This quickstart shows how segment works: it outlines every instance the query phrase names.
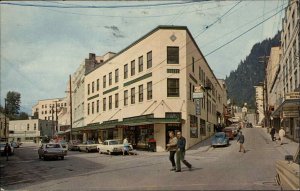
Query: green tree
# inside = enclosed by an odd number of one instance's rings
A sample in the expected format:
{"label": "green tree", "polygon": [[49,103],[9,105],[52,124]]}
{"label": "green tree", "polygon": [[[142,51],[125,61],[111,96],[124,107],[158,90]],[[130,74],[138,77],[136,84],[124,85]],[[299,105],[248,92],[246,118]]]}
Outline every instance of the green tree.
{"label": "green tree", "polygon": [[29,115],[25,112],[20,112],[20,113],[17,118],[19,120],[25,120],[29,119]]}
{"label": "green tree", "polygon": [[9,91],[7,94],[6,99],[6,108],[7,114],[10,119],[16,119],[18,114],[19,114],[20,106],[21,100],[20,102],[21,96],[22,95],[18,92],[13,91]]}

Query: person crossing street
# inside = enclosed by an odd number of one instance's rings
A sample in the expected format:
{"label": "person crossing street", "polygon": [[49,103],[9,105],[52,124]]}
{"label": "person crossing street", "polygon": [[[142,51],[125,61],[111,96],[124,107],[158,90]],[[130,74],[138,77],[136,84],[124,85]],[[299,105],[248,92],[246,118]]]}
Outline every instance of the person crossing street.
{"label": "person crossing street", "polygon": [[192,165],[188,162],[185,159],[185,153],[186,139],[182,136],[181,132],[177,132],[177,143],[176,160],[176,171],[174,172],[181,172],[181,162],[183,162],[189,169],[190,170],[192,169]]}

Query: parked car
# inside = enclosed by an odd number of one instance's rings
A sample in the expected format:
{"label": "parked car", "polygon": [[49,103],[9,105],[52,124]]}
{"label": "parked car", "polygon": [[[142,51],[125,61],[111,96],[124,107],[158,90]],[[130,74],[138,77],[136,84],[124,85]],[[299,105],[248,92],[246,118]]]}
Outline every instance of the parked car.
{"label": "parked car", "polygon": [[[110,155],[113,153],[119,153],[123,152],[124,145],[122,144],[117,140],[108,140],[104,141],[101,145],[100,143],[97,147],[97,149],[100,154],[102,153],[106,153]],[[133,149],[132,145],[130,143],[129,145],[129,151],[132,151]]]}
{"label": "parked car", "polygon": [[81,144],[81,141],[77,140],[72,140],[68,142],[68,150],[78,151],[79,149],[78,145]]}
{"label": "parked car", "polygon": [[223,129],[223,132],[227,135],[225,136],[232,140],[233,138],[234,140],[235,135],[234,134],[234,130],[232,128],[228,127],[227,127]]}
{"label": "parked car", "polygon": [[81,143],[83,144],[78,144],[77,146],[79,151],[81,152],[82,151],[90,152],[93,151],[97,151],[97,146],[98,144],[93,140],[88,140],[88,141]]}
{"label": "parked car", "polygon": [[285,156],[285,160],[280,160],[276,161],[276,170],[277,174],[275,178],[277,183],[281,186],[281,190],[300,190],[300,184],[299,180],[300,178],[299,176],[300,172],[299,168],[300,168],[299,148],[298,148],[295,156],[294,157],[291,155],[287,155]]}
{"label": "parked car", "polygon": [[48,158],[61,158],[63,160],[64,158],[67,154],[67,150],[64,149],[61,144],[57,143],[46,143],[41,145],[38,150],[39,159],[42,159],[42,157],[45,161]]}
{"label": "parked car", "polygon": [[[6,142],[1,142],[0,145],[0,152],[3,157],[5,155],[4,151],[6,144]],[[13,155],[14,153],[14,147],[10,144],[12,143],[8,143],[11,149],[11,153],[10,151],[9,155]]]}
{"label": "parked car", "polygon": [[218,133],[214,133],[216,134],[212,137],[211,144],[213,147],[220,146],[228,146],[229,144],[229,139],[224,132],[216,132]]}
{"label": "parked car", "polygon": [[19,148],[20,145],[16,142],[11,142],[11,146],[14,148]]}

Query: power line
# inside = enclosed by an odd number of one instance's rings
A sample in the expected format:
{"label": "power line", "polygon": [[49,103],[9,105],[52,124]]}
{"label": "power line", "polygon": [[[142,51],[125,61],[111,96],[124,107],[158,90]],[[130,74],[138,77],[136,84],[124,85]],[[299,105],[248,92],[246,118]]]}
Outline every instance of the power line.
{"label": "power line", "polygon": [[184,5],[193,4],[199,2],[187,1],[185,2],[178,2],[166,3],[146,4],[125,5],[106,5],[108,6],[100,5],[102,6],[96,5],[60,5],[62,6],[54,5],[48,5],[42,4],[44,5],[39,4],[29,3],[23,4],[25,3],[7,2],[0,2],[0,4],[5,5],[17,6],[32,7],[45,7],[50,8],[69,9],[107,9],[126,8],[135,8],[152,7],[163,6],[167,6],[174,5],[172,6]]}

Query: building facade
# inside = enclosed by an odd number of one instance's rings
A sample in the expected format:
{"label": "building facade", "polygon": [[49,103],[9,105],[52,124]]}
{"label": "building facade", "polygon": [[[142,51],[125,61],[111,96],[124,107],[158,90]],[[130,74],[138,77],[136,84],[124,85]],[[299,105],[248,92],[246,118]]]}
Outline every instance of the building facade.
{"label": "building facade", "polygon": [[264,113],[264,86],[260,85],[262,86],[254,86],[255,90],[256,109],[256,123],[257,125],[261,125],[263,124],[264,116],[265,118]]}
{"label": "building facade", "polygon": [[9,135],[9,118],[5,116],[5,114],[4,113],[0,113],[0,139],[4,141],[8,139]]}
{"label": "building facade", "polygon": [[[159,26],[148,33],[126,48],[101,63],[93,70],[87,70],[84,80],[84,127],[75,128],[78,132],[83,133],[83,139],[97,139],[101,141],[108,139],[122,139],[126,136],[135,148],[146,148],[149,139],[154,138],[156,142],[156,151],[164,151],[168,138],[168,131],[182,131],[183,135],[187,141],[187,148],[211,136],[217,123],[224,121],[224,110],[227,100],[227,96],[225,83],[220,84],[197,45],[187,27],[169,26]],[[200,102],[193,100],[194,89],[199,86],[204,87],[203,97]]]}
{"label": "building facade", "polygon": [[11,140],[25,142],[33,142],[38,143],[40,139],[44,136],[46,136],[50,138],[52,138],[54,134],[54,126],[53,121],[49,120],[33,119],[29,119],[27,120],[14,120],[10,121],[9,126],[9,139]]}
{"label": "building facade", "polygon": [[[290,0],[288,6],[285,11],[285,16],[282,21],[281,44],[281,50],[282,54],[279,61],[279,66],[276,71],[274,79],[270,91],[274,91],[276,102],[274,109],[270,111],[271,115],[272,124],[278,129],[283,126],[286,131],[287,136],[292,139],[299,142],[300,136],[300,117],[299,113],[300,107],[300,81],[299,83],[300,75],[299,52],[299,46],[300,41],[299,34],[299,29],[300,9],[298,0]],[[269,69],[267,72],[271,72]]]}
{"label": "building facade", "polygon": [[66,98],[56,98],[52,99],[49,99],[39,100],[37,104],[32,107],[32,116],[37,119],[50,120],[57,120],[56,115],[56,113],[59,113],[61,109],[67,107],[67,103]]}

